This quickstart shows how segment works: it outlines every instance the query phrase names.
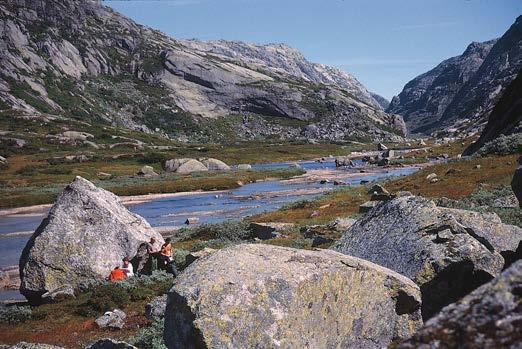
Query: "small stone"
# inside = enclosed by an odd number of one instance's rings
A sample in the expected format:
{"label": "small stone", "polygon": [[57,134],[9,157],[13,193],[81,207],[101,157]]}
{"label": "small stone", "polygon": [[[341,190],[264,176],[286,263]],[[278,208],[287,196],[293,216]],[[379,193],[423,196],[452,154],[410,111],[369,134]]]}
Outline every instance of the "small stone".
{"label": "small stone", "polygon": [[94,321],[100,328],[109,328],[121,330],[124,327],[125,323],[126,314],[122,310],[118,309],[114,309],[113,311],[108,311]]}
{"label": "small stone", "polygon": [[199,223],[199,218],[195,217],[190,217],[186,219],[185,224],[186,225],[194,225]]}
{"label": "small stone", "polygon": [[159,296],[155,298],[145,306],[145,316],[150,320],[151,320],[155,317],[163,317],[165,313],[165,311],[167,300],[167,295],[165,294],[166,295]]}

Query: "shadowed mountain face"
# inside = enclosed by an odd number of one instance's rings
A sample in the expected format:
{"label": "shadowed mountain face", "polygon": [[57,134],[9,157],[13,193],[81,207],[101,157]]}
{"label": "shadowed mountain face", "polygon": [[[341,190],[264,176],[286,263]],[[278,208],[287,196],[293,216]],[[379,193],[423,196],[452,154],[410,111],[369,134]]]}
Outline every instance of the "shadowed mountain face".
{"label": "shadowed mountain face", "polygon": [[472,154],[481,148],[485,144],[494,140],[501,135],[509,135],[518,132],[522,132],[522,70],[516,78],[505,91],[503,95],[490,114],[488,122],[478,141],[473,144],[465,150],[464,155],[468,155]]}
{"label": "shadowed mountain face", "polygon": [[237,42],[207,42],[175,40],[159,32],[140,25],[93,0],[47,0],[7,0],[0,3],[0,63],[3,67],[0,76],[0,109],[13,109],[36,116],[46,113],[88,121],[103,122],[145,132],[154,132],[182,140],[217,141],[240,139],[258,139],[379,140],[399,140],[404,131],[404,124],[399,116],[386,114],[380,104],[353,76],[331,67],[310,63],[297,51],[285,45],[253,45]]}
{"label": "shadowed mountain face", "polygon": [[479,43],[471,43],[462,55],[448,59],[432,70],[419,76],[408,83],[400,94],[393,99],[387,111],[391,113],[396,113],[403,116],[410,132],[428,134],[466,136],[478,132],[483,128],[492,109],[506,88],[514,80],[522,66],[522,17],[519,17],[511,27],[500,39]]}

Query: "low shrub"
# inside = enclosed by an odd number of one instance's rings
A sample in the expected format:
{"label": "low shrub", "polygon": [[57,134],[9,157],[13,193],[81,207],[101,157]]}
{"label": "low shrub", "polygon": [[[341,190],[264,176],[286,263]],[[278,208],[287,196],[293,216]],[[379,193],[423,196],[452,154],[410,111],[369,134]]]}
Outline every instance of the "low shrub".
{"label": "low shrub", "polygon": [[32,318],[32,309],[28,306],[20,306],[14,305],[10,306],[4,305],[0,305],[0,323],[15,324],[22,323]]}
{"label": "low shrub", "polygon": [[491,154],[500,155],[507,155],[511,154],[522,153],[522,133],[515,133],[508,136],[502,135],[498,137],[494,140],[489,142],[482,146],[478,152],[482,156]]}
{"label": "low shrub", "polygon": [[214,224],[208,224],[195,227],[189,227],[180,229],[177,233],[174,239],[181,240],[199,239],[200,240],[219,240],[224,243],[231,242],[238,242],[251,239],[253,238],[253,233],[249,227],[249,223],[247,221],[237,220],[232,220]]}
{"label": "low shrub", "polygon": [[144,349],[165,349],[167,348],[163,340],[164,320],[163,318],[155,318],[151,326],[142,329],[133,337],[127,340],[127,342],[139,348]]}

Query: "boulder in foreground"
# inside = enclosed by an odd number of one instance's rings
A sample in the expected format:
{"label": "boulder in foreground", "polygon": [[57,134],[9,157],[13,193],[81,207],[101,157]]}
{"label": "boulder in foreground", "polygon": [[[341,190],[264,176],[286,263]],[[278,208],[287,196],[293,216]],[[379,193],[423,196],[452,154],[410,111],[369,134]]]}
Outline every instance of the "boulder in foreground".
{"label": "boulder in foreground", "polygon": [[503,225],[500,221],[495,222],[484,220],[483,225],[478,222],[472,224],[461,217],[474,215],[470,212],[458,211],[454,214],[451,210],[437,207],[434,202],[421,197],[407,196],[382,203],[373,209],[355,223],[332,248],[339,252],[365,259],[391,269],[411,279],[419,285],[422,293],[422,312],[424,320],[430,318],[445,306],[456,301],[479,286],[489,281],[500,273],[505,263],[499,249],[509,246],[516,247],[512,240],[520,239],[520,228]]}
{"label": "boulder in foreground", "polygon": [[328,250],[309,251],[259,244],[244,244],[223,249],[193,263],[175,280],[173,288],[169,291],[165,319],[165,342],[169,348],[329,348],[334,347],[383,348],[393,341],[409,337],[422,323],[420,313],[420,293],[418,287],[410,280],[392,271],[369,262]]}
{"label": "boulder in foreground", "polygon": [[163,242],[163,238],[141,217],[127,210],[119,201],[117,196],[94,185],[81,177],[77,178],[65,188],[49,212],[48,217],[44,219],[24,248],[20,259],[21,293],[32,302],[39,302],[42,295],[47,292],[51,292],[66,285],[76,289],[96,279],[105,278],[115,266],[120,265],[124,257],[132,258],[136,253],[139,245],[153,237],[159,242]]}
{"label": "boulder in foreground", "polygon": [[422,348],[520,348],[522,341],[522,261],[518,261],[505,271],[498,277],[477,289],[459,301],[446,307],[435,317],[429,320],[412,338],[397,347],[403,349]]}

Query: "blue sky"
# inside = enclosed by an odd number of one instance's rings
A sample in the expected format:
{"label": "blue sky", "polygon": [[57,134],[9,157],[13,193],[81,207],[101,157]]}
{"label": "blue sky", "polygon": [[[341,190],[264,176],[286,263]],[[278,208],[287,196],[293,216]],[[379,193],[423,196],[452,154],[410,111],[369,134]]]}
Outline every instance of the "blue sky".
{"label": "blue sky", "polygon": [[400,92],[405,84],[414,77],[432,68],[444,59],[460,54],[471,41],[485,41],[502,35],[522,12],[522,0],[308,0],[121,0],[103,2],[140,23],[160,30],[176,38],[219,39],[238,40],[259,43],[284,42],[300,50],[311,61],[336,66],[353,74],[372,91],[379,93],[389,99]]}

